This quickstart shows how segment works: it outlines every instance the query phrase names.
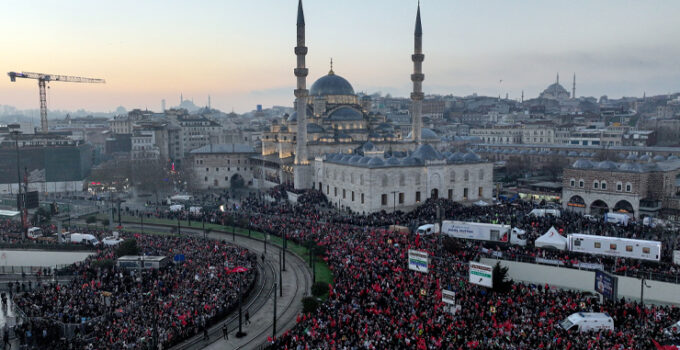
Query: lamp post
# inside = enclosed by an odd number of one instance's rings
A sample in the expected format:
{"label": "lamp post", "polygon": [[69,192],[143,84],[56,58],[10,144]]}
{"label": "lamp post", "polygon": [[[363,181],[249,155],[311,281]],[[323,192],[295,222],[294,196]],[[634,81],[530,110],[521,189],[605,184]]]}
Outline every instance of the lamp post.
{"label": "lamp post", "polygon": [[274,308],[273,315],[273,329],[272,338],[275,338],[276,334],[276,328],[277,304],[277,297],[276,290],[277,284],[275,281],[274,285],[274,289],[273,298],[274,296],[273,305],[273,310]]}
{"label": "lamp post", "polygon": [[641,284],[640,301],[643,306],[644,306],[644,288],[651,288],[651,286],[646,283],[646,279],[643,277],[641,280]]}
{"label": "lamp post", "polygon": [[393,195],[393,212],[396,212],[396,193],[397,195],[398,191],[393,191],[391,192]]}

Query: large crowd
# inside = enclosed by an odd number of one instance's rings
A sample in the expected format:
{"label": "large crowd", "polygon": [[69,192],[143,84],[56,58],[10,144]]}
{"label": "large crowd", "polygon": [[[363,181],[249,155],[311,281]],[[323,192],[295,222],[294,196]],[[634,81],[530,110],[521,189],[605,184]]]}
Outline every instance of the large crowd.
{"label": "large crowd", "polygon": [[[289,349],[349,349],[354,348],[479,349],[644,349],[654,348],[653,341],[678,341],[667,336],[662,330],[680,318],[680,309],[670,306],[642,305],[635,301],[618,300],[601,302],[588,293],[558,290],[548,285],[513,284],[509,291],[502,293],[467,283],[468,263],[484,249],[491,249],[510,254],[546,254],[530,245],[525,247],[490,246],[477,242],[466,242],[440,247],[438,239],[388,231],[386,225],[400,224],[412,227],[436,220],[437,207],[441,207],[443,218],[474,221],[507,223],[526,230],[530,242],[553,226],[564,232],[585,231],[598,234],[663,240],[667,244],[677,244],[677,237],[661,231],[642,226],[623,227],[591,221],[575,214],[565,213],[561,218],[549,217],[540,218],[525,216],[534,204],[524,202],[484,207],[465,207],[446,200],[429,201],[411,213],[380,213],[364,216],[327,212],[325,200],[312,192],[309,197],[301,196],[297,205],[251,197],[244,201],[240,213],[248,212],[251,227],[302,242],[312,240],[325,249],[324,258],[336,276],[327,299],[316,312],[300,315],[296,327],[271,343],[271,347]],[[580,335],[576,330],[565,331],[557,325],[564,317],[579,311],[606,312],[614,318],[615,330]],[[423,274],[408,270],[406,266],[407,249],[416,248],[437,254],[431,261],[430,274]],[[614,262],[630,269],[655,269],[660,272],[673,266],[665,259],[661,263],[643,264],[632,260]],[[450,313],[441,301],[442,288],[454,291],[461,310],[454,314]],[[549,252],[563,255],[563,259],[588,259],[587,255]],[[591,257],[603,263],[608,261],[601,257]]]}
{"label": "large crowd", "polygon": [[[117,257],[115,248],[104,248],[84,261],[71,266],[73,277],[68,283],[60,284],[47,282],[32,291],[16,293],[13,300],[28,320],[16,330],[20,341],[30,346],[40,347],[45,344],[50,344],[50,348],[68,348],[78,343],[95,349],[107,349],[150,348],[156,342],[164,349],[197,334],[221,319],[237,305],[240,290],[246,295],[255,282],[257,257],[243,248],[225,242],[187,237],[148,235],[135,234],[126,238],[136,240],[141,255],[174,257],[182,254],[185,260],[157,269],[126,269],[116,267],[115,261]],[[63,331],[68,325],[80,324],[67,338]],[[233,268],[241,266],[248,270],[242,273],[232,273]]]}

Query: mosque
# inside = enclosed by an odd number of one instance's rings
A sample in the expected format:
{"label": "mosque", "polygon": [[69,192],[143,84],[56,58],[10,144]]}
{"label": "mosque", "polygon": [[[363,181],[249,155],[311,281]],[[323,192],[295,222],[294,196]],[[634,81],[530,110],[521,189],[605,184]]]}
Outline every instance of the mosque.
{"label": "mosque", "polygon": [[262,136],[262,154],[252,159],[261,166],[265,180],[276,183],[292,183],[296,189],[316,188],[321,191],[337,206],[359,212],[373,212],[381,210],[409,210],[430,197],[447,196],[451,199],[465,201],[491,198],[493,165],[473,153],[438,152],[442,139],[432,130],[422,127],[423,73],[422,29],[419,4],[416,16],[412,82],[411,105],[412,132],[405,136],[398,133],[383,115],[370,113],[370,98],[358,98],[350,82],[334,72],[332,61],[329,73],[315,81],[307,91],[306,84],[308,71],[306,67],[305,24],[302,1],[299,0],[297,18],[297,44],[295,51],[298,66],[293,70],[298,82],[295,91],[295,113],[283,116],[281,121],[275,121]]}

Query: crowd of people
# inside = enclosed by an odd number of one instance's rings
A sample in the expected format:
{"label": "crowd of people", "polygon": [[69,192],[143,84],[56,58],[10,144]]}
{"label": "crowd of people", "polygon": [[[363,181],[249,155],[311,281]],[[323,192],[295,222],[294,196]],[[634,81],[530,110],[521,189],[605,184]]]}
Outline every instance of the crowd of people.
{"label": "crowd of people", "polygon": [[[455,245],[457,249],[442,249],[436,239],[388,231],[386,225],[399,224],[415,227],[422,223],[434,222],[439,206],[444,219],[506,223],[526,230],[530,242],[553,226],[564,232],[584,231],[598,234],[663,240],[668,244],[676,244],[677,237],[661,231],[641,226],[623,227],[590,221],[578,215],[567,213],[561,217],[530,217],[526,215],[534,206],[529,202],[483,207],[467,207],[445,200],[429,201],[410,213],[380,213],[364,216],[327,212],[322,196],[311,195],[294,206],[285,202],[270,202],[252,196],[243,202],[240,213],[248,212],[251,226],[255,229],[281,235],[300,242],[313,241],[324,249],[324,258],[336,276],[327,299],[316,312],[300,315],[296,326],[282,337],[272,340],[270,347],[280,349],[346,349],[359,347],[368,349],[401,348],[432,349],[446,348],[457,349],[603,349],[654,348],[654,342],[679,341],[664,334],[663,329],[680,318],[680,309],[672,306],[642,305],[635,301],[618,300],[601,302],[588,293],[559,290],[548,285],[513,284],[509,291],[503,293],[467,283],[468,263],[483,249],[494,249],[509,254],[545,254],[531,245],[527,247],[490,246],[477,242],[467,242]],[[606,312],[614,318],[615,330],[584,334],[560,328],[557,324],[570,314],[580,312]],[[407,250],[415,248],[437,254],[430,264],[430,273],[424,274],[408,270],[406,264]],[[455,292],[460,310],[453,315],[440,300],[443,288]],[[631,260],[616,263],[631,269],[647,269],[651,267]],[[588,259],[584,256],[560,252],[567,259]],[[672,267],[665,258],[658,270]],[[601,257],[592,257],[601,262],[607,262]]]}
{"label": "crowd of people", "polygon": [[[240,247],[225,242],[188,237],[133,234],[126,238],[136,240],[140,255],[173,257],[177,255],[183,255],[185,259],[158,269],[118,268],[115,263],[117,252],[115,248],[103,248],[87,259],[72,266],[73,279],[63,284],[48,282],[31,291],[17,293],[14,297],[15,304],[23,313],[27,320],[18,330],[17,334],[22,342],[28,345],[40,347],[47,341],[53,349],[75,343],[81,343],[95,349],[152,348],[153,344],[159,344],[164,349],[199,333],[221,319],[237,305],[240,291],[246,295],[255,283],[257,256]],[[74,329],[74,334],[64,334],[67,326],[81,324]],[[234,267],[245,267],[247,272],[232,273]]]}

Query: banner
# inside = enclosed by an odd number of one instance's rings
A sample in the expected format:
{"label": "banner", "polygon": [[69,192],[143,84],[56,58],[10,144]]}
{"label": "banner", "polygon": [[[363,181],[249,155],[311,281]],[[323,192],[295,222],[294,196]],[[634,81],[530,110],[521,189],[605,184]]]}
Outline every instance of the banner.
{"label": "banner", "polygon": [[408,252],[408,269],[420,272],[428,273],[429,257],[427,252],[409,249]]}
{"label": "banner", "polygon": [[618,280],[617,277],[600,270],[596,270],[595,273],[595,283],[594,288],[596,292],[602,294],[604,298],[606,298],[613,301],[617,299],[617,284]]}
{"label": "banner", "polygon": [[442,302],[447,304],[454,305],[455,305],[456,292],[455,294],[455,292],[443,289],[442,292]]}
{"label": "banner", "polygon": [[579,268],[593,270],[604,270],[604,268],[603,264],[598,263],[594,263],[578,262],[578,263],[574,265],[574,267]]}
{"label": "banner", "polygon": [[547,259],[543,258],[536,257],[535,259],[536,263],[543,264],[554,265],[559,266],[563,266],[564,264],[564,262],[560,260]]}
{"label": "banner", "polygon": [[493,272],[493,268],[490,266],[477,263],[469,262],[469,283],[475,284],[491,288],[493,287],[493,278],[492,280]]}
{"label": "banner", "polygon": [[673,253],[673,263],[677,265],[680,265],[680,250],[674,250]]}

